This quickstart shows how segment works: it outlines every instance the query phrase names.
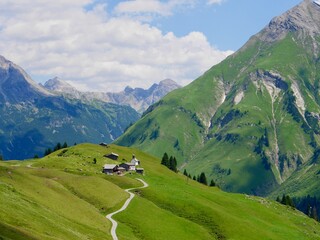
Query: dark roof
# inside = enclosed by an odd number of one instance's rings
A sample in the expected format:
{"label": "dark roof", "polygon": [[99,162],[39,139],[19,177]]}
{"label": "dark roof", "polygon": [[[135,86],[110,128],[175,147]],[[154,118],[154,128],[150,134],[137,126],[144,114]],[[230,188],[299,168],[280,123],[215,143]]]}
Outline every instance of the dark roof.
{"label": "dark roof", "polygon": [[133,163],[121,163],[129,166],[135,166],[135,164]]}

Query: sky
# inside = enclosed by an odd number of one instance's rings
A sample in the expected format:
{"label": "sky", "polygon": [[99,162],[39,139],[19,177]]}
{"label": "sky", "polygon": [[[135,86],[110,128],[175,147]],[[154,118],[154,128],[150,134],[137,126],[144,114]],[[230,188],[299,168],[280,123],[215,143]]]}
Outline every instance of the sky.
{"label": "sky", "polygon": [[301,2],[300,0],[147,0],[126,0],[120,1],[106,0],[0,0],[0,55],[24,68],[29,75],[36,81],[42,83],[51,78],[57,77],[68,82],[73,86],[82,91],[119,92],[127,86],[147,88],[163,79],[170,78],[182,85],[186,85],[242,46],[250,37],[258,32],[269,23],[272,18],[281,14]]}

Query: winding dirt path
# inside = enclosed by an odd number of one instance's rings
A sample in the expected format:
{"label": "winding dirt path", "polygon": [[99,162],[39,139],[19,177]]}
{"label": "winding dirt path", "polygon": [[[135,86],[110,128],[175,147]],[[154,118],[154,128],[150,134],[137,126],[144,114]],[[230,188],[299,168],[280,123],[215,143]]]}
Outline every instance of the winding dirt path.
{"label": "winding dirt path", "polygon": [[118,238],[116,234],[116,229],[118,225],[118,223],[111,217],[114,215],[125,210],[128,206],[135,195],[134,194],[130,192],[132,190],[145,188],[149,186],[144,180],[137,178],[135,178],[139,181],[143,183],[143,186],[141,187],[126,189],[125,191],[129,193],[130,196],[129,197],[124,204],[120,209],[107,215],[106,218],[111,221],[112,224],[111,233],[113,240],[118,240]]}

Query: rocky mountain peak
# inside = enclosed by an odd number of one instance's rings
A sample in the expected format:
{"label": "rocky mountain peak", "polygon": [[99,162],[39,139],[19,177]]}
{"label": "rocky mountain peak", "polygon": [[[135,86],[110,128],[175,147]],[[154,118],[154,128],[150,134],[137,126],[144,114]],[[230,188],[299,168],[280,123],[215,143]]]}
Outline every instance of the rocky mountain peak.
{"label": "rocky mountain peak", "polygon": [[0,56],[0,100],[6,102],[18,102],[32,100],[41,96],[47,96],[52,95],[48,91],[31,79],[31,78],[22,68],[8,60],[2,56]]}
{"label": "rocky mountain peak", "polygon": [[58,92],[69,93],[73,93],[77,91],[76,88],[75,88],[65,81],[64,81],[57,77],[54,78],[49,80],[45,82],[44,87],[49,90],[51,91]]}
{"label": "rocky mountain peak", "polygon": [[0,54],[0,68],[3,69],[8,69],[9,65],[11,62],[6,59],[2,56]]}
{"label": "rocky mountain peak", "polygon": [[304,0],[303,2],[289,10],[285,13],[279,16],[272,19],[269,24],[266,28],[262,30],[258,36],[261,40],[268,42],[272,42],[283,39],[289,32],[298,32],[299,37],[303,38],[307,36],[311,36],[313,38],[320,33],[320,2],[315,0]]}

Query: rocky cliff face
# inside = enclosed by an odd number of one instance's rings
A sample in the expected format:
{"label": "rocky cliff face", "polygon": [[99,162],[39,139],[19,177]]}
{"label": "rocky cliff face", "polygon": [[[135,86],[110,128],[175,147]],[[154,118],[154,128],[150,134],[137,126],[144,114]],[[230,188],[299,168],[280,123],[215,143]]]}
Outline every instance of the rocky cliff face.
{"label": "rocky cliff face", "polygon": [[44,85],[45,88],[55,94],[59,94],[69,98],[73,98],[81,100],[87,102],[98,100],[105,102],[117,104],[122,105],[130,106],[136,110],[137,112],[142,113],[152,104],[158,101],[167,94],[172,91],[181,87],[176,83],[172,80],[168,79],[162,81],[158,84],[154,84],[148,89],[126,87],[124,91],[116,93],[109,92],[105,93],[99,92],[81,92],[77,90],[67,83],[57,78],[53,78],[55,79],[48,80]]}

